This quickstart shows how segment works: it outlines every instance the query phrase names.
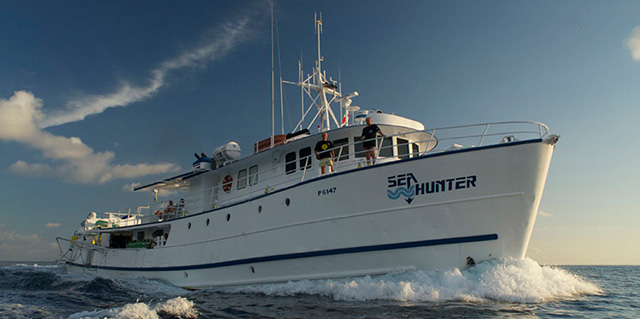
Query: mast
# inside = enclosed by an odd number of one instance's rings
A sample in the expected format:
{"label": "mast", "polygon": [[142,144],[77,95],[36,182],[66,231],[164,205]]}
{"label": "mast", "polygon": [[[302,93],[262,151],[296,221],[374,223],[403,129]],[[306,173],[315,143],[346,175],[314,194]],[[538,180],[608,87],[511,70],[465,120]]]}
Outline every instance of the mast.
{"label": "mast", "polygon": [[273,1],[271,4],[271,109],[272,131],[270,144],[270,148],[274,148],[275,130],[275,100],[274,73],[274,34],[273,11]]}
{"label": "mast", "polygon": [[[299,61],[298,62],[299,72],[298,77],[298,83],[302,83],[303,79],[303,71],[302,66],[303,60],[302,51],[301,53],[301,57]],[[304,120],[305,111],[304,108],[304,87],[300,86],[301,90],[300,92],[301,94],[301,112],[302,116],[301,121],[302,123]]]}
{"label": "mast", "polygon": [[327,102],[326,90],[324,85],[327,81],[323,75],[321,64],[323,60],[321,53],[321,35],[323,30],[322,27],[322,16],[321,12],[319,20],[316,12],[315,17],[315,23],[317,38],[317,52],[318,56],[316,66],[316,84],[320,86],[322,89],[319,93],[320,103],[322,107],[320,111],[324,111],[322,115],[319,130],[322,131],[326,131],[330,130],[330,108]]}
{"label": "mast", "polygon": [[278,59],[279,73],[279,80],[280,98],[279,96],[280,102],[280,108],[281,134],[285,135],[284,134],[284,105],[283,86],[282,69],[281,54],[280,47],[279,32],[278,25],[278,21],[276,18],[275,23],[275,27],[277,46]]}
{"label": "mast", "polygon": [[[282,83],[293,84],[300,86],[303,94],[302,99],[303,110],[301,119],[295,127],[293,131],[303,129],[303,123],[307,114],[309,114],[312,108],[316,107],[316,114],[306,128],[311,129],[317,119],[318,121],[317,130],[322,132],[331,130],[332,121],[336,127],[341,127],[342,113],[340,111],[340,118],[336,120],[336,116],[331,107],[331,103],[339,101],[342,106],[342,102],[346,100],[342,98],[341,88],[335,85],[336,82],[332,79],[327,77],[325,71],[322,70],[323,57],[321,53],[321,35],[323,31],[322,13],[319,18],[317,12],[314,17],[315,25],[314,27],[317,38],[317,59],[312,74],[304,78],[301,66],[301,61],[299,61],[299,77],[298,82],[282,81]],[[306,110],[304,110],[304,92],[313,101]],[[352,93],[349,97],[355,97]]]}

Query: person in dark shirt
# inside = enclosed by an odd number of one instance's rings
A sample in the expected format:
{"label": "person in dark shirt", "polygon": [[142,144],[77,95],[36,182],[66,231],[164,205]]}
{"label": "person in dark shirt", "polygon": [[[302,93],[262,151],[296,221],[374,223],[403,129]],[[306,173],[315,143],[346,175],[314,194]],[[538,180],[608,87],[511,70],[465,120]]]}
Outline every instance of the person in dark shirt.
{"label": "person in dark shirt", "polygon": [[316,157],[319,161],[319,165],[321,169],[321,173],[325,175],[325,170],[326,166],[330,166],[331,172],[334,172],[333,161],[334,156],[335,158],[334,146],[332,142],[328,140],[328,135],[325,131],[322,134],[322,140],[317,143],[314,149]]}
{"label": "person in dark shirt", "polygon": [[466,256],[466,261],[467,267],[472,267],[476,265],[476,264],[472,257],[468,256],[467,258]]}
{"label": "person in dark shirt", "polygon": [[371,117],[367,117],[366,120],[367,125],[362,132],[361,139],[363,142],[363,147],[365,154],[367,165],[375,165],[376,155],[376,139],[379,132],[384,138],[385,136],[377,125],[373,124]]}

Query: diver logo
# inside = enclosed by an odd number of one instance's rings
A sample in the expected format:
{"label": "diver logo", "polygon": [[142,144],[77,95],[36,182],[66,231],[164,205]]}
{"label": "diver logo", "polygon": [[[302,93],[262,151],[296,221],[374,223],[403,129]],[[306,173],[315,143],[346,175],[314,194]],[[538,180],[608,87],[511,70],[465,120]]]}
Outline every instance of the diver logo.
{"label": "diver logo", "polygon": [[467,189],[476,187],[477,179],[476,175],[458,177],[454,178],[448,178],[419,183],[412,173],[407,173],[388,177],[387,181],[388,183],[387,195],[389,199],[394,200],[404,197],[404,200],[409,204],[411,204],[415,197],[421,195],[429,195],[429,194]]}
{"label": "diver logo", "polygon": [[415,184],[417,183],[417,179],[415,177],[411,172],[407,174],[402,174],[388,177],[388,187],[387,194],[389,199],[395,200],[403,196],[405,201],[410,205],[413,200],[414,195],[415,197]]}

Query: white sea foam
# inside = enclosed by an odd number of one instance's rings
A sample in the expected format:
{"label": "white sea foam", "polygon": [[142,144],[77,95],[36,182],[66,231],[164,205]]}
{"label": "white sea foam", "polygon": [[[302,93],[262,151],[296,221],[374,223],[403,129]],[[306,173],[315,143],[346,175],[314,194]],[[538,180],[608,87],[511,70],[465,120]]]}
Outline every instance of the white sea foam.
{"label": "white sea foam", "polygon": [[512,259],[504,260],[500,259],[478,263],[475,267],[462,270],[457,269],[445,271],[413,271],[373,277],[368,276],[356,278],[329,280],[307,280],[277,284],[271,284],[234,288],[224,288],[219,291],[226,292],[263,293],[269,295],[286,296],[298,294],[320,295],[330,297],[336,300],[356,300],[361,301],[374,300],[419,301],[439,302],[448,301],[478,301],[495,300],[522,303],[534,303],[566,298],[579,295],[600,294],[601,290],[597,285],[559,268],[546,266],[542,267],[530,259],[518,260]]}
{"label": "white sea foam", "polygon": [[130,303],[123,306],[104,310],[77,313],[69,316],[69,319],[101,319],[105,318],[124,319],[159,319],[162,315],[166,315],[181,318],[198,318],[198,312],[194,307],[194,303],[183,297],[177,297],[151,306],[145,303]]}
{"label": "white sea foam", "polygon": [[34,263],[30,264],[22,263],[18,263],[14,265],[14,267],[29,268],[60,268],[60,265],[56,264],[48,263],[42,264]]}
{"label": "white sea foam", "polygon": [[163,303],[161,303],[155,306],[154,309],[157,313],[164,313],[180,317],[181,318],[197,318],[198,312],[194,307],[194,303],[183,297],[175,297],[177,298],[170,299]]}

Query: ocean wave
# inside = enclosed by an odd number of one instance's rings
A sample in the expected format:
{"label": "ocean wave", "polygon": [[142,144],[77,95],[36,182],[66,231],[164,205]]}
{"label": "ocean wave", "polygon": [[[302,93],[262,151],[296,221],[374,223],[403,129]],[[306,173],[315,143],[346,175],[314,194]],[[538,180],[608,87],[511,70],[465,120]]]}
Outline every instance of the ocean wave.
{"label": "ocean wave", "polygon": [[152,306],[141,302],[129,303],[121,307],[116,307],[103,310],[79,312],[68,317],[71,319],[101,319],[105,318],[132,319],[156,319],[168,317],[189,318],[198,318],[198,312],[194,307],[194,303],[183,297],[176,297],[156,304]]}
{"label": "ocean wave", "polygon": [[436,302],[455,301],[480,302],[491,300],[519,303],[536,303],[568,298],[581,295],[594,295],[603,293],[601,288],[585,279],[558,268],[539,265],[531,259],[501,259],[478,263],[475,267],[463,270],[457,269],[445,271],[413,271],[376,276],[329,280],[307,280],[277,284],[270,284],[233,288],[221,288],[220,292],[237,293],[258,293],[279,296],[290,296],[300,294],[325,296],[337,300],[351,300],[355,301],[384,300],[416,302]]}
{"label": "ocean wave", "polygon": [[[88,273],[65,273],[63,267],[44,267],[12,264],[0,267],[0,318],[42,318],[65,317],[78,311],[100,309],[111,309],[137,301],[165,300],[186,294],[187,290],[171,285],[165,281],[140,277],[127,276],[117,277],[99,276]],[[181,313],[171,308],[179,309],[180,303],[174,306],[175,301],[168,301],[159,305],[157,309],[150,309],[155,313]],[[136,307],[131,304],[117,318],[128,318],[125,314],[132,312],[136,313]],[[177,317],[171,314],[163,317]]]}
{"label": "ocean wave", "polygon": [[55,314],[45,307],[39,306],[29,305],[25,305],[17,303],[0,303],[0,318],[51,318],[55,317]]}

